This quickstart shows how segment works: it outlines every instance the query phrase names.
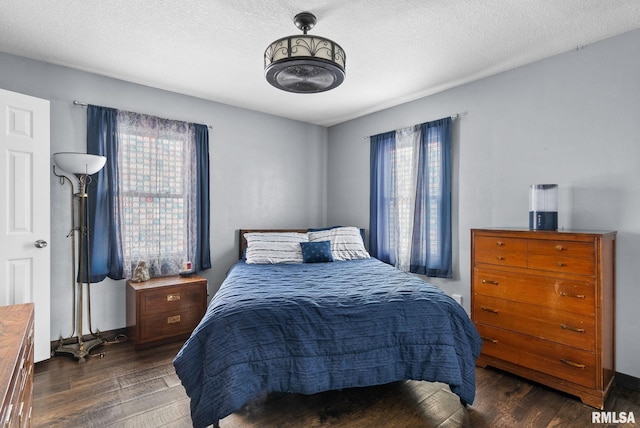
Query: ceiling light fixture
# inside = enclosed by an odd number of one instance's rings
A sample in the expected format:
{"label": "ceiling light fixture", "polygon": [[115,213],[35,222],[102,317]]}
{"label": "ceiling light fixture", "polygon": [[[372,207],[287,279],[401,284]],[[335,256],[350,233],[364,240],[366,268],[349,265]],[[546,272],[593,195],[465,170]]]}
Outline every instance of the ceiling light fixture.
{"label": "ceiling light fixture", "polygon": [[344,51],[337,43],[323,37],[307,35],[307,31],[315,27],[316,17],[308,12],[301,12],[294,17],[294,24],[303,31],[303,35],[294,35],[282,38],[270,44],[266,50],[264,56],[265,76],[268,82],[275,87],[282,90],[295,93],[316,93],[330,90],[338,86],[344,81],[346,56]]}

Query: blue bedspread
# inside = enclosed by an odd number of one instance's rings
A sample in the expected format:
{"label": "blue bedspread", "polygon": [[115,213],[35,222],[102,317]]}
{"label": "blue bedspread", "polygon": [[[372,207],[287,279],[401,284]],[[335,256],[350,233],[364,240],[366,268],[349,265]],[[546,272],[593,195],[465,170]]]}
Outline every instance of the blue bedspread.
{"label": "blue bedspread", "polygon": [[192,422],[197,427],[209,425],[241,408],[245,403],[267,392],[289,392],[311,394],[327,390],[376,385],[407,379],[445,382],[464,402],[472,404],[475,394],[475,362],[481,347],[479,335],[463,308],[436,287],[374,259],[315,264],[251,265],[240,262],[233,267],[220,289],[213,298],[203,319],[175,358],[174,366],[191,401]]}

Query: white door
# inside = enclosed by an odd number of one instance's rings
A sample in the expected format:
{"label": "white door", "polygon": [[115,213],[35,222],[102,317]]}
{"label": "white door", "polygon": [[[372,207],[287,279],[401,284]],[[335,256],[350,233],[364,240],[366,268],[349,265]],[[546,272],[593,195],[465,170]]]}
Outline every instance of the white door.
{"label": "white door", "polygon": [[50,101],[0,89],[0,302],[0,306],[31,302],[35,304],[35,345],[34,360],[40,361],[50,358],[50,248],[48,244],[50,237],[50,184],[51,176],[50,153]]}

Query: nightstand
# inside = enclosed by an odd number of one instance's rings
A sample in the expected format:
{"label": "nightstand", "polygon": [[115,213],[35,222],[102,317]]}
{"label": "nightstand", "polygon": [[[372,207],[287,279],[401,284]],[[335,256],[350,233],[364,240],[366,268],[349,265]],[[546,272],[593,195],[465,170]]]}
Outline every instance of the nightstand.
{"label": "nightstand", "polygon": [[127,281],[126,301],[127,311],[127,333],[135,348],[139,349],[164,343],[188,338],[204,315],[207,304],[207,280],[195,274],[188,277],[176,276],[154,278],[145,282],[137,282]]}

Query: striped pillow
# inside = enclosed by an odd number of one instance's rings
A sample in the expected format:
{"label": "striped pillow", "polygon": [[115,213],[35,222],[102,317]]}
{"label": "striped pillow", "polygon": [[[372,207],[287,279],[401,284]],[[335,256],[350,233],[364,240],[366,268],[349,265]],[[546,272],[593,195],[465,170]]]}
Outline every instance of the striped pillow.
{"label": "striped pillow", "polygon": [[309,232],[309,242],[331,241],[331,250],[334,260],[338,261],[343,260],[364,259],[371,258],[364,246],[363,240],[359,229],[355,227],[338,227],[332,229],[321,231]]}
{"label": "striped pillow", "polygon": [[252,232],[250,233],[245,233],[244,236],[247,242],[246,255],[246,263],[251,264],[299,263],[303,263],[303,259],[300,242],[308,242],[308,236],[306,233],[286,232]]}

